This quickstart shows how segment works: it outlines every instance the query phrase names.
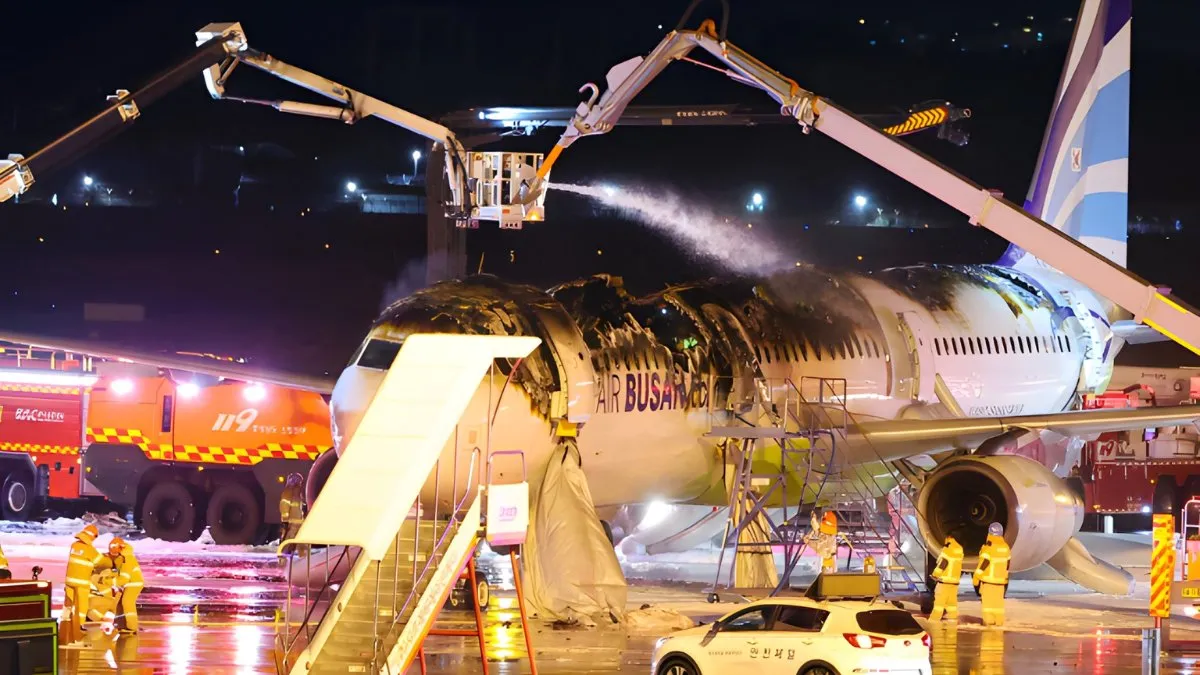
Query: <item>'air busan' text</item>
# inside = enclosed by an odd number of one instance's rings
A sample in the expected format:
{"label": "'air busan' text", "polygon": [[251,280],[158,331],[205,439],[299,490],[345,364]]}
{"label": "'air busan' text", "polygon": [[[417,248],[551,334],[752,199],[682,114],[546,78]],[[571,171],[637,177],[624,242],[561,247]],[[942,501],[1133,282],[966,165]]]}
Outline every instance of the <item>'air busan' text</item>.
{"label": "'air busan' text", "polygon": [[708,405],[709,391],[704,378],[677,370],[673,375],[665,372],[612,373],[600,375],[599,381],[596,413],[638,412],[700,408]]}

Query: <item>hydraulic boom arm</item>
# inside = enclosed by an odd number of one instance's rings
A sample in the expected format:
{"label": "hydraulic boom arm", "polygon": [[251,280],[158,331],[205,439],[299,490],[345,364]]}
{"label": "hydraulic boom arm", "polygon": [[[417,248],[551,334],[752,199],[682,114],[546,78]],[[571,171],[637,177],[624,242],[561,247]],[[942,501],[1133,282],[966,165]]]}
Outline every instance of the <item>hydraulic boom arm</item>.
{"label": "hydraulic boom arm", "polygon": [[[250,48],[240,23],[213,23],[196,32],[198,51],[133,94],[124,89],[109,97],[110,107],[27,158],[17,154],[0,161],[0,202],[29,191],[36,175],[66,162],[139,117],[141,109],[192,79],[197,71],[203,72],[205,84],[213,98],[268,105],[278,111],[337,120],[350,124],[373,116],[431,139],[445,154],[445,174],[449,191],[445,204],[447,216],[462,225],[478,219],[499,221],[502,227],[519,227],[521,220],[543,220],[543,199],[518,204],[520,185],[533,179],[543,156],[531,153],[468,153],[451,131],[444,126]],[[338,105],[323,105],[293,101],[249,99],[225,95],[225,83],[240,62],[334,100]]]}
{"label": "hydraulic boom arm", "polygon": [[696,31],[679,28],[669,33],[649,55],[622,62],[607,73],[608,90],[601,95],[597,86],[589,83],[579,91],[592,91],[589,100],[580,104],[571,122],[539,170],[537,180],[527,187],[525,197],[532,200],[544,192],[545,178],[562,151],[580,137],[606,133],[612,129],[630,101],[672,61],[685,59],[698,46],[726,65],[727,77],[764,91],[780,105],[780,114],[795,119],[806,134],[814,128],[965,214],[973,224],[983,226],[1131,312],[1134,318],[1200,355],[1200,319],[1195,310],[1100,255],[1083,244],[978,185],[966,179],[831,102],[808,91],[717,34],[714,22],[705,20]]}

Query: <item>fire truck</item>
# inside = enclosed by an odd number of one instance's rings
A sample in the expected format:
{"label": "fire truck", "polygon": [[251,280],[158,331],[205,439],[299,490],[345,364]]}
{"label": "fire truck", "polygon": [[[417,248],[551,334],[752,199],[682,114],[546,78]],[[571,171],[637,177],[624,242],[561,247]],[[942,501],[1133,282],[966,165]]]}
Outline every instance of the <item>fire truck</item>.
{"label": "fire truck", "polygon": [[198,375],[183,371],[20,346],[0,345],[0,516],[8,520],[27,520],[52,514],[111,508],[133,513],[134,522],[151,537],[173,542],[197,539],[207,527],[214,541],[220,544],[264,543],[277,535],[280,518],[278,503],[288,474],[306,476],[314,459],[332,446],[328,405],[320,394],[265,384]]}
{"label": "fire truck", "polygon": [[[1200,494],[1200,433],[1194,425],[1133,431],[1109,432],[1084,445],[1078,470],[1072,472],[1071,478],[1084,498],[1088,512],[1097,514],[1176,513],[1192,496]],[[1084,408],[1124,408],[1154,406],[1158,404],[1153,387],[1143,384],[1134,384],[1125,388],[1085,398]],[[1200,399],[1200,377],[1191,377],[1190,400]]]}

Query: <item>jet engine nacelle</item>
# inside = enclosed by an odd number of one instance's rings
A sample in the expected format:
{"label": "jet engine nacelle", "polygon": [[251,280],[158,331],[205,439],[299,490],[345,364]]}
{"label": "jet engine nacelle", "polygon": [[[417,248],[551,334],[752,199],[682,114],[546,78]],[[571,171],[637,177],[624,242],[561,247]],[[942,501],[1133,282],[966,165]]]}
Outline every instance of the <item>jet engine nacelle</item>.
{"label": "jet engine nacelle", "polygon": [[977,555],[986,538],[989,524],[997,521],[1004,526],[1006,539],[1012,551],[1011,571],[1023,571],[1044,563],[1057,553],[1080,528],[1084,513],[1083,501],[1067,484],[1038,462],[1016,455],[966,456],[948,460],[928,476],[918,498],[920,529],[928,550],[936,555],[941,549],[947,535],[954,536],[964,549],[964,569],[973,570],[977,561]]}

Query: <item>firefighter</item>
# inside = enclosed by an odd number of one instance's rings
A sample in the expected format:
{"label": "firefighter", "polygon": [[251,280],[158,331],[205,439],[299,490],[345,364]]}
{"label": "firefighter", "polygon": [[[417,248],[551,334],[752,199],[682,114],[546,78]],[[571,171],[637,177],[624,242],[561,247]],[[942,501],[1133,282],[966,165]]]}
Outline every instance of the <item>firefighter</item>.
{"label": "firefighter", "polygon": [[839,539],[836,514],[831,510],[824,513],[822,518],[818,521],[815,509],[811,515],[810,531],[804,538],[806,545],[822,557],[822,573],[834,572],[836,567],[836,557]]}
{"label": "firefighter", "polygon": [[988,527],[988,537],[979,554],[979,563],[973,575],[973,582],[979,592],[982,602],[983,622],[985,626],[1002,626],[1004,622],[1004,598],[1009,579],[1009,565],[1011,557],[1011,551],[1003,536],[1003,527],[995,522]]}
{"label": "firefighter", "polygon": [[89,594],[91,590],[93,573],[104,557],[94,548],[94,542],[99,533],[95,525],[89,524],[75,535],[75,541],[71,544],[64,586],[64,614],[68,623],[63,640],[66,645],[83,643],[83,625],[87,615]]}
{"label": "firefighter", "polygon": [[279,505],[283,530],[280,541],[286,541],[295,537],[304,519],[303,488],[303,477],[298,473],[292,473],[287,476],[285,488],[282,492]]}
{"label": "firefighter", "polygon": [[0,580],[13,578],[10,572],[7,559],[4,554],[2,547],[0,547]]}
{"label": "firefighter", "polygon": [[947,536],[932,575],[936,583],[933,608],[929,616],[931,622],[941,621],[943,614],[951,621],[957,621],[958,611],[957,596],[962,570],[962,565],[964,552],[960,544],[951,536]]}
{"label": "firefighter", "polygon": [[129,543],[118,537],[114,537],[109,544],[109,557],[118,575],[116,583],[120,590],[120,604],[121,614],[124,618],[124,627],[120,632],[129,633],[138,633],[137,599],[144,586],[144,579],[132,547]]}

